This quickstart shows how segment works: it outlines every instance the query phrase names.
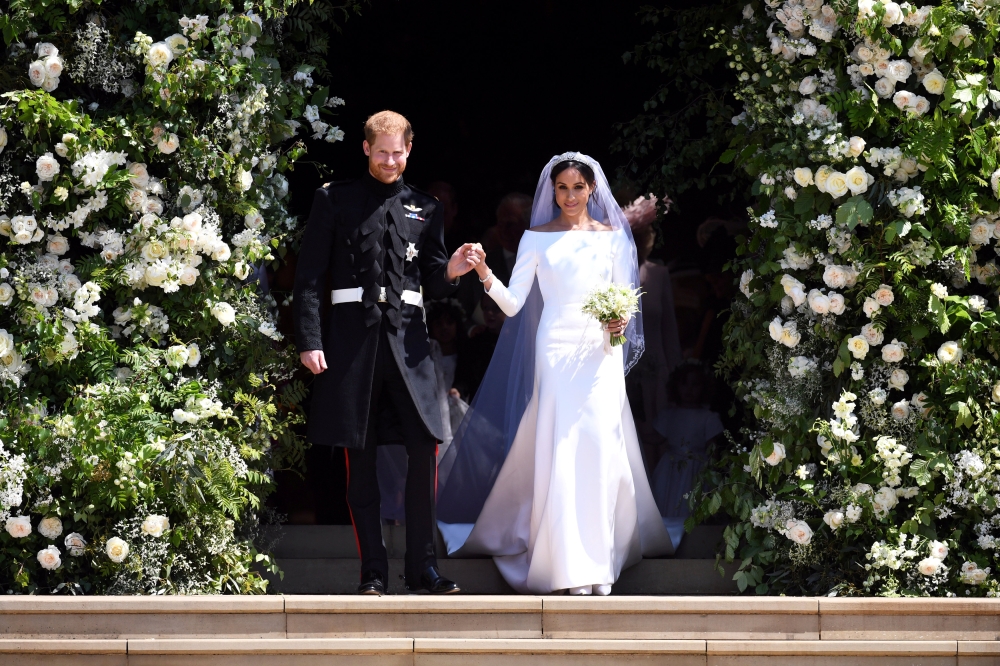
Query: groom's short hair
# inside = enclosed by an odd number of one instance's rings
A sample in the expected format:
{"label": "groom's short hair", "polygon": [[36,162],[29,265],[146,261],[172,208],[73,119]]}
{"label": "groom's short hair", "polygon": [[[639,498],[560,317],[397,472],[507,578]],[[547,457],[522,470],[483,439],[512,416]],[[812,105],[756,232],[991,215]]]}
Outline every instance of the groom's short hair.
{"label": "groom's short hair", "polygon": [[405,143],[409,144],[412,140],[414,134],[410,122],[401,114],[389,110],[385,110],[374,114],[368,118],[364,126],[365,138],[369,144],[373,144],[377,135],[393,135],[403,132]]}

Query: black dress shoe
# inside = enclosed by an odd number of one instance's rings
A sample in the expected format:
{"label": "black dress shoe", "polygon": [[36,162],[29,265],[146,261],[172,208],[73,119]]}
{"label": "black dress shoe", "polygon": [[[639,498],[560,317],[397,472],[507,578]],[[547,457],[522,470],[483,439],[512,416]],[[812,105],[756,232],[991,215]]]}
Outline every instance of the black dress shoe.
{"label": "black dress shoe", "polygon": [[424,570],[420,576],[419,581],[414,581],[409,578],[406,582],[406,587],[408,591],[412,592],[424,590],[432,594],[449,594],[461,592],[459,586],[454,582],[444,577],[440,574],[435,566],[429,566]]}
{"label": "black dress shoe", "polygon": [[386,577],[380,572],[376,570],[370,570],[363,573],[361,583],[358,588],[358,594],[383,596],[386,592]]}

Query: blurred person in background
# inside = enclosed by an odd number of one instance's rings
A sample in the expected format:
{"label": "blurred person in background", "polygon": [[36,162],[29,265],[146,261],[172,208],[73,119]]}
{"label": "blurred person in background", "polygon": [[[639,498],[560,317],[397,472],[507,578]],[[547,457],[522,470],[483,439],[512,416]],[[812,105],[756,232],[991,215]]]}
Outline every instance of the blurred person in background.
{"label": "blurred person in background", "polygon": [[484,324],[475,325],[470,329],[468,338],[460,341],[458,349],[458,365],[455,375],[455,387],[466,402],[471,402],[488,368],[498,341],[506,316],[492,298],[483,292],[479,306]]}
{"label": "blurred person in background", "polygon": [[443,211],[444,242],[447,252],[452,253],[463,244],[460,238],[463,234],[468,235],[461,222],[458,218],[459,209],[456,191],[450,183],[443,181],[433,181],[427,188],[427,192],[440,201]]}
{"label": "blurred person in background", "polygon": [[[484,232],[481,244],[495,276],[505,284],[509,282],[521,237],[530,224],[530,216],[534,197],[518,192],[506,194],[500,201],[496,211],[496,224]],[[479,324],[482,319],[478,306],[484,293],[481,283],[468,278],[462,281],[459,297],[467,311],[473,313],[472,319]]]}

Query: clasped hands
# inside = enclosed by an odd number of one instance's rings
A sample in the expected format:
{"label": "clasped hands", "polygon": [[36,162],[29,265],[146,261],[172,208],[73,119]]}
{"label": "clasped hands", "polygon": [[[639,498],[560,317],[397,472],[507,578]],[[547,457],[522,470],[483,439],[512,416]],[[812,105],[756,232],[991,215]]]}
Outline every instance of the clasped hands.
{"label": "clasped hands", "polygon": [[454,252],[448,263],[446,277],[449,282],[453,282],[459,277],[473,270],[479,270],[485,266],[485,252],[480,243],[465,243]]}

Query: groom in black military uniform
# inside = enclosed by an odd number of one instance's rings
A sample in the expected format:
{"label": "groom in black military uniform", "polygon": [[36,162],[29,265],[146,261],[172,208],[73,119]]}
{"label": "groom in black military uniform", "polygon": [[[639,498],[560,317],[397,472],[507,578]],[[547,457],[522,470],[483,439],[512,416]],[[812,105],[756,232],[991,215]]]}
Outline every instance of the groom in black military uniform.
{"label": "groom in black military uniform", "polygon": [[[438,299],[452,295],[460,278],[483,258],[480,247],[465,243],[449,258],[444,246],[442,212],[438,200],[404,183],[402,176],[411,147],[412,130],[408,121],[396,112],[382,111],[366,121],[364,146],[369,172],[360,180],[329,184],[317,190],[301,246],[294,292],[296,340],[302,362],[315,376],[307,435],[313,444],[344,447],[348,468],[348,500],[360,552],[362,576],[359,592],[382,595],[388,587],[388,559],[381,532],[380,498],[376,472],[377,444],[403,442],[409,459],[405,493],[406,531],[406,588],[440,594],[460,591],[457,585],[439,574],[434,549],[436,474],[436,450],[443,431],[436,395],[436,380],[422,308],[423,298]],[[323,301],[330,309],[321,315]]]}

